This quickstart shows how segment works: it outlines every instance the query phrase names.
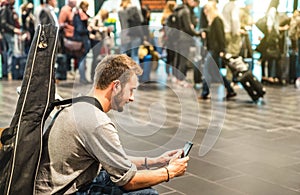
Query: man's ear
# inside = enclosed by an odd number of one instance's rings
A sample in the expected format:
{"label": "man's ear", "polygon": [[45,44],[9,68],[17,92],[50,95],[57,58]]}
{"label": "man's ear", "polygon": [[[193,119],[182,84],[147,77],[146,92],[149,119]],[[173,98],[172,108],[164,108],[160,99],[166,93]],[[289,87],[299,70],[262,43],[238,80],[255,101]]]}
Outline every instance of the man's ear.
{"label": "man's ear", "polygon": [[119,80],[115,80],[114,82],[113,80],[113,90],[114,90],[118,91],[121,87],[121,84]]}

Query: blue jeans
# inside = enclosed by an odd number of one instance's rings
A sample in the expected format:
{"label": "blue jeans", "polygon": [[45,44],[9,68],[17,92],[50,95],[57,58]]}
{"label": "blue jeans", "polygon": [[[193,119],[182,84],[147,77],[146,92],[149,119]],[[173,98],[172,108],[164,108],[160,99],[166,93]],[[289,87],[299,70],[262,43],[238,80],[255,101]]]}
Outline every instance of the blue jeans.
{"label": "blue jeans", "polygon": [[151,188],[147,188],[133,191],[127,191],[123,189],[115,184],[110,180],[110,176],[105,170],[101,170],[98,176],[94,179],[92,183],[85,187],[80,189],[75,195],[158,195],[157,191]]}
{"label": "blue jeans", "polygon": [[143,60],[140,64],[140,65],[143,70],[142,76],[141,74],[139,77],[139,82],[141,83],[145,82],[150,81],[150,76],[152,68],[152,57],[149,53],[147,56],[145,56]]}
{"label": "blue jeans", "polygon": [[6,50],[3,54],[5,55],[4,60],[5,58],[5,66],[3,66],[4,68],[2,70],[4,75],[7,75],[7,73],[10,73],[12,69],[13,52],[14,48],[14,35],[9,33],[3,33],[3,36],[5,41],[7,45],[7,49]]}
{"label": "blue jeans", "polygon": [[80,80],[84,81],[88,80],[86,78],[86,56],[90,49],[91,45],[90,40],[88,39],[83,39],[84,49],[85,47],[85,52],[83,56],[79,59],[78,67],[80,76]]}

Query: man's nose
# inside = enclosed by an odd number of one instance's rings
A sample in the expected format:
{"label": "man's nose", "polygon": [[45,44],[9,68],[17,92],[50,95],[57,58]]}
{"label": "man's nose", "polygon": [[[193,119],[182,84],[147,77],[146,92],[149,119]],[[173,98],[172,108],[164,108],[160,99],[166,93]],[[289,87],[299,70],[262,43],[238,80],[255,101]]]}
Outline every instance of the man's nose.
{"label": "man's nose", "polygon": [[133,102],[134,100],[134,95],[132,94],[129,99],[130,102]]}

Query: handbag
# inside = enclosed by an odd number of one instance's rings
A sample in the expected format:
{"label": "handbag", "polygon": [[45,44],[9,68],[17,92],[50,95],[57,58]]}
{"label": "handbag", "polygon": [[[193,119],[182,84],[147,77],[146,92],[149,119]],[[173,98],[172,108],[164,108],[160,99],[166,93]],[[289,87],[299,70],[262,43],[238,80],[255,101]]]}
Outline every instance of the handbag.
{"label": "handbag", "polygon": [[79,41],[75,41],[75,40],[68,39],[64,37],[63,40],[65,52],[66,53],[76,58],[80,58],[81,57],[84,55],[85,51],[84,47],[83,42]]}
{"label": "handbag", "polygon": [[269,58],[276,59],[280,58],[281,54],[279,47],[280,46],[269,46],[271,47],[267,47],[266,54],[267,57]]}
{"label": "handbag", "polygon": [[25,40],[27,36],[26,34],[22,34],[20,35],[14,34],[14,44],[13,53],[15,57],[19,57],[26,56],[25,53]]}
{"label": "handbag", "polygon": [[258,29],[263,33],[266,34],[267,32],[267,16],[265,16],[257,20],[257,22],[255,24]]}

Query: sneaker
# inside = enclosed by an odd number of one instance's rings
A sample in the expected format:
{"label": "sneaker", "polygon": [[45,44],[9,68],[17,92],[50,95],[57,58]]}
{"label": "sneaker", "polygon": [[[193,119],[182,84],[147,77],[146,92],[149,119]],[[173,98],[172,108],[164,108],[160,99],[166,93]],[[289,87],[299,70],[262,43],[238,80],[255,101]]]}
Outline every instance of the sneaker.
{"label": "sneaker", "polygon": [[74,80],[75,78],[75,73],[71,71],[68,71],[67,74],[67,79],[70,80]]}
{"label": "sneaker", "polygon": [[91,84],[91,82],[90,82],[85,79],[80,79],[80,83],[83,84],[87,85],[85,84]]}
{"label": "sneaker", "polygon": [[300,77],[298,77],[295,82],[295,88],[300,89]]}
{"label": "sneaker", "polygon": [[176,83],[177,82],[177,78],[176,77],[172,77],[171,81],[173,82],[171,83]]}
{"label": "sneaker", "polygon": [[194,86],[195,91],[196,90],[200,90],[201,88],[201,84],[199,83],[195,83]]}
{"label": "sneaker", "polygon": [[234,92],[230,92],[232,93],[228,93],[226,96],[226,99],[229,99],[236,96],[237,94]]}
{"label": "sneaker", "polygon": [[184,80],[180,81],[178,81],[178,84],[183,87],[186,88],[190,88],[193,86],[191,84]]}
{"label": "sneaker", "polygon": [[199,95],[198,100],[210,100],[211,99],[210,95],[206,95],[204,96],[200,96]]}

